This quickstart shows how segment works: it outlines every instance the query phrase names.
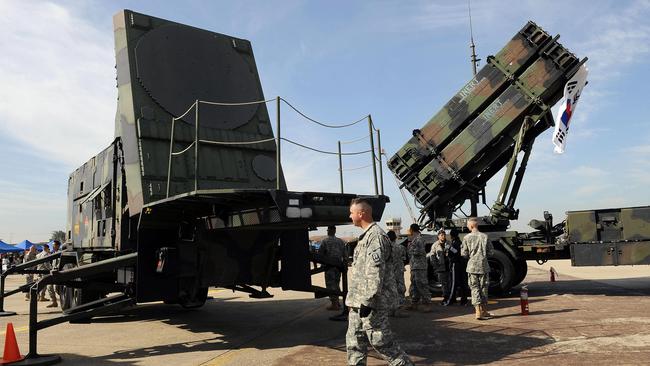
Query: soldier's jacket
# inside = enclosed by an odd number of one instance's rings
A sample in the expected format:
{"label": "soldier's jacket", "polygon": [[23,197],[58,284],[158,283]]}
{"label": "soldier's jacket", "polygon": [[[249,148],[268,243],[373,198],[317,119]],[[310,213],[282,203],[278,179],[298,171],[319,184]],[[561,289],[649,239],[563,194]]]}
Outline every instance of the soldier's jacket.
{"label": "soldier's jacket", "polygon": [[347,262],[347,257],[345,245],[345,242],[339,238],[335,236],[328,236],[322,240],[319,248],[318,253],[325,256],[336,258],[342,261],[345,266]]}
{"label": "soldier's jacket", "polygon": [[409,261],[411,270],[427,270],[427,261],[425,248],[425,244],[423,239],[419,234],[409,243],[408,248]]}
{"label": "soldier's jacket", "polygon": [[447,250],[444,246],[450,246],[450,244],[447,240],[443,243],[438,240],[431,246],[430,252],[427,256],[430,260],[433,268],[435,272],[445,272],[449,270],[449,266],[447,254]]}
{"label": "soldier's jacket", "polygon": [[[51,270],[52,268],[51,263],[49,262],[46,262],[39,264],[37,267],[38,270]],[[50,253],[45,252],[45,250],[42,251],[42,252],[35,256],[37,257],[34,258],[39,259],[44,258],[50,255]]]}
{"label": "soldier's jacket", "polygon": [[463,239],[461,247],[461,256],[468,258],[467,267],[466,272],[474,274],[488,274],[490,270],[487,259],[488,256],[492,255],[493,251],[493,247],[491,242],[489,242],[486,234],[478,232],[473,232],[466,235]]}
{"label": "soldier's jacket", "polygon": [[37,255],[35,252],[33,253],[30,251],[29,251],[24,255],[23,262],[24,263],[37,259]]}
{"label": "soldier's jacket", "polygon": [[395,242],[391,243],[392,252],[391,255],[393,260],[392,261],[394,268],[394,273],[402,273],[405,271],[404,266],[406,259],[406,249],[401,245]]}
{"label": "soldier's jacket", "polygon": [[358,308],[362,305],[377,309],[391,309],[397,304],[397,293],[394,274],[392,268],[391,243],[384,231],[374,222],[359,238],[358,243],[354,251],[352,265],[350,271],[350,280],[347,297],[345,302],[348,307]]}

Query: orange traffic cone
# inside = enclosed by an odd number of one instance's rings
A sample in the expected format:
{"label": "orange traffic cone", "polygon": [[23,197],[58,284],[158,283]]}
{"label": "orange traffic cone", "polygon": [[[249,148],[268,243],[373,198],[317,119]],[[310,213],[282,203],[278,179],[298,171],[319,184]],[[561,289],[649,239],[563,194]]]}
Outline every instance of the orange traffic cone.
{"label": "orange traffic cone", "polygon": [[19,361],[25,358],[21,355],[18,347],[14,330],[12,322],[7,324],[5,343],[3,357],[0,364],[2,364]]}

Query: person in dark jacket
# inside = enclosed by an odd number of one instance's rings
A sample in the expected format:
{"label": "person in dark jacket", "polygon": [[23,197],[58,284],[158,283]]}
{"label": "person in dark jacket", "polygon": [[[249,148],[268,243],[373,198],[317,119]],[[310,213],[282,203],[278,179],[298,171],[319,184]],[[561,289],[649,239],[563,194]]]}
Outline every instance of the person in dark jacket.
{"label": "person in dark jacket", "polygon": [[450,230],[451,246],[448,251],[448,255],[450,266],[450,293],[446,305],[452,304],[456,302],[456,295],[460,296],[460,305],[466,305],[469,292],[468,282],[466,270],[467,263],[465,258],[460,255],[461,245],[461,241],[459,237],[459,233],[457,229]]}

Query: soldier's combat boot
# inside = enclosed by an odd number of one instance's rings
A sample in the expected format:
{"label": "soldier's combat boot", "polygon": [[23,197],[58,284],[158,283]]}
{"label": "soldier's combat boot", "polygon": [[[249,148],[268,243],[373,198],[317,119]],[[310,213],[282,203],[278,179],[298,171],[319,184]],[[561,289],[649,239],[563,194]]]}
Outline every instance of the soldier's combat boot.
{"label": "soldier's combat boot", "polygon": [[480,305],[475,305],[475,319],[480,320],[485,320],[487,319],[483,317],[481,307]]}
{"label": "soldier's combat boot", "polygon": [[38,300],[38,301],[42,302],[51,301],[48,299],[44,297],[46,296],[40,296]]}
{"label": "soldier's combat boot", "polygon": [[46,306],[48,308],[57,308],[58,306],[58,304],[55,298],[52,303]]}
{"label": "soldier's combat boot", "polygon": [[487,313],[486,304],[482,304],[480,305],[479,305],[481,310],[481,314],[483,318],[488,319],[492,317],[492,314],[488,312]]}
{"label": "soldier's combat boot", "polygon": [[326,310],[333,311],[337,311],[341,310],[340,305],[338,301],[339,300],[331,300],[331,304],[326,308]]}

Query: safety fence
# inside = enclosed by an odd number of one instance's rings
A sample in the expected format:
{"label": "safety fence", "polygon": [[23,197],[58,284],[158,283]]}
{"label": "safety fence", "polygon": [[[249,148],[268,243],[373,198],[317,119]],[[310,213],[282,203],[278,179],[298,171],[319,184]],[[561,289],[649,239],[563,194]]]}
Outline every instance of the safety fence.
{"label": "safety fence", "polygon": [[[344,171],[354,171],[372,167],[374,188],[375,194],[384,194],[381,139],[381,132],[374,125],[370,114],[349,123],[338,124],[326,123],[317,120],[309,116],[282,97],[278,96],[272,99],[235,103],[196,100],[182,115],[172,118],[167,177],[167,187],[166,196],[170,197],[170,186],[173,158],[184,154],[191,150],[194,150],[194,190],[198,192],[199,148],[201,144],[212,145],[241,146],[268,143],[272,141],[276,142],[276,189],[281,189],[281,163],[282,141],[299,147],[308,150],[322,154],[338,156],[338,168],[341,193],[344,193]],[[266,104],[276,101],[276,137],[249,141],[218,141],[202,139],[199,134],[200,128],[199,110],[201,105],[210,105],[220,107],[233,107]],[[368,135],[346,141],[337,141],[338,151],[330,151],[306,145],[281,136],[281,120],[282,108],[283,103],[307,121],[326,128],[337,129],[351,127],[360,123],[366,121],[368,126]],[[184,118],[188,116],[194,110],[194,141],[180,151],[174,151],[175,137],[175,126],[178,121],[185,122]],[[363,166],[348,168],[343,169],[343,156],[361,155],[370,153],[371,163]],[[342,151],[342,145],[353,144],[367,139],[369,143],[369,149],[360,151]],[[375,137],[377,142],[377,148],[375,148]],[[376,169],[379,164],[379,175]]]}

